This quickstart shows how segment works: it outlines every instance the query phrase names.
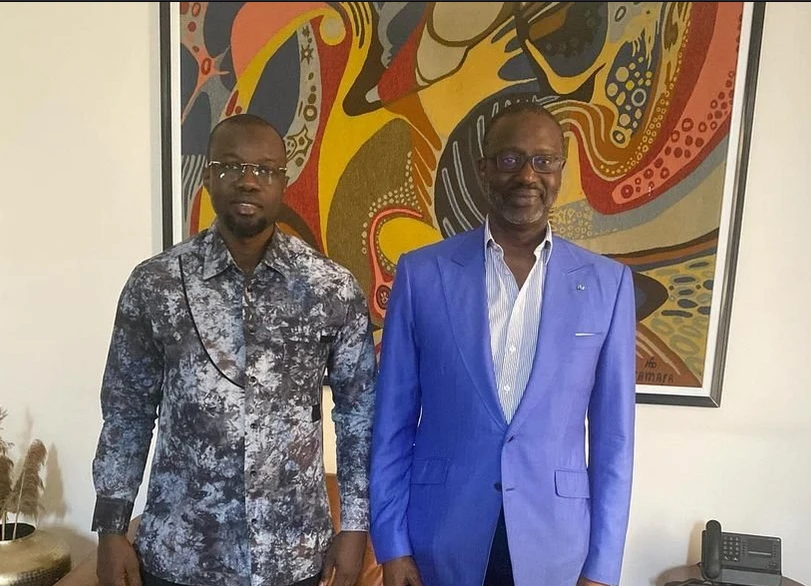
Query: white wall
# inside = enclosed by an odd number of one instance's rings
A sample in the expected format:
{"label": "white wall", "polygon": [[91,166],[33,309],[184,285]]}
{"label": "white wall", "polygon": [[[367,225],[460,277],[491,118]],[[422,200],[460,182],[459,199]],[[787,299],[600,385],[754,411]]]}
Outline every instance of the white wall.
{"label": "white wall", "polygon": [[[159,249],[159,171],[158,36],[156,3],[47,4],[6,3],[0,9],[0,36],[6,49],[4,89],[0,94],[0,165],[4,190],[0,203],[0,403],[10,410],[6,436],[17,443],[38,436],[51,448],[47,479],[48,526],[69,538],[79,556],[94,544],[88,529],[94,503],[90,467],[100,423],[97,396],[117,295],[131,267]],[[729,530],[782,536],[785,575],[811,584],[811,495],[811,395],[803,368],[810,355],[811,318],[804,306],[811,293],[811,268],[800,237],[811,212],[806,175],[811,163],[810,77],[802,74],[792,56],[808,50],[811,10],[808,4],[769,3],[766,23],[722,408],[712,409],[639,405],[636,480],[623,586],[646,586],[667,568],[698,560],[699,529],[712,517]]]}
{"label": "white wall", "polygon": [[23,445],[32,437],[40,438],[51,451],[46,472],[45,503],[51,513],[45,521],[66,537],[80,556],[96,543],[89,531],[94,499],[90,472],[100,421],[98,391],[118,294],[133,264],[159,250],[159,136],[157,3],[11,3],[0,6],[0,39],[5,57],[0,105],[0,186],[0,402],[8,411],[5,438]]}
{"label": "white wall", "polygon": [[783,538],[783,573],[811,585],[811,456],[811,394],[804,368],[811,357],[811,315],[804,306],[811,293],[811,264],[807,256],[808,236],[807,224],[811,211],[808,174],[811,160],[811,111],[806,100],[811,91],[811,78],[796,71],[797,62],[791,55],[808,54],[811,5],[769,2],[767,6],[736,284],[721,409],[703,409],[640,405],[638,409],[638,442],[632,515],[623,584],[646,585],[658,570],[675,564],[699,560],[700,530],[706,520],[714,517],[729,531],[777,535]]}

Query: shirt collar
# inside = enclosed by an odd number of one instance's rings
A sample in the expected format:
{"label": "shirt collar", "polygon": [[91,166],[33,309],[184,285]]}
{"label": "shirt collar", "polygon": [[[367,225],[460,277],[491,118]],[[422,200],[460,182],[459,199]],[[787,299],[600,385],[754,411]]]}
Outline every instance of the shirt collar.
{"label": "shirt collar", "polygon": [[295,262],[296,254],[294,247],[293,237],[281,231],[277,225],[272,236],[271,241],[262,260],[265,265],[279,273],[286,278],[291,278],[296,271],[296,266]]}
{"label": "shirt collar", "polygon": [[203,279],[206,280],[220,274],[232,266],[236,265],[221,236],[217,228],[217,223],[216,219],[207,230],[203,237],[202,245],[204,257],[203,270]]}
{"label": "shirt collar", "polygon": [[[550,222],[547,222],[547,227],[543,241],[538,245],[534,251],[535,258],[539,258],[544,248],[547,252],[547,257],[551,252],[553,244],[552,235],[552,227]],[[492,246],[501,249],[500,245],[494,239],[490,230],[489,223],[489,215],[485,218],[484,229],[484,240],[485,254],[487,253],[487,249]]]}
{"label": "shirt collar", "polygon": [[[203,278],[208,279],[220,274],[231,267],[238,268],[217,227],[219,222],[215,219],[203,237],[204,261]],[[284,233],[276,226],[261,262],[270,268],[289,278],[295,270],[293,259],[292,241],[291,237]]]}

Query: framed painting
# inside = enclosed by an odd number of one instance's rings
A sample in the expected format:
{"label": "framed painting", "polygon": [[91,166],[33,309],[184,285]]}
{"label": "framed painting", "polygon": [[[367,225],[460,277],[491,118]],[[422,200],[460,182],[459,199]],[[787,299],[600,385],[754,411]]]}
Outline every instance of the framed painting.
{"label": "framed painting", "polygon": [[556,234],[628,265],[633,270],[637,303],[637,402],[719,407],[737,255],[765,3],[735,2],[486,2],[160,2],[164,219],[164,242],[167,247],[209,226],[214,215],[202,182],[209,131],[222,118],[245,112],[265,117],[285,136],[290,181],[278,227],[297,236],[353,271],[366,291],[379,342],[397,259],[402,253],[481,225],[488,211],[474,170],[484,129],[498,109],[514,101],[538,101],[557,117],[565,132],[567,162],[561,191],[550,221]]}

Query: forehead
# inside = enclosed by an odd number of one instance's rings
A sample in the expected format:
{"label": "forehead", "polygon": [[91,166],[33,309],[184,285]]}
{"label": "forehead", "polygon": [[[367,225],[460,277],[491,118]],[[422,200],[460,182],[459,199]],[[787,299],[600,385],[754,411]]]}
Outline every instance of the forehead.
{"label": "forehead", "polygon": [[285,156],[284,143],[277,133],[270,127],[256,124],[250,125],[232,125],[221,127],[212,138],[211,149],[212,158],[227,156],[236,157],[243,161],[276,160],[284,160]]}
{"label": "forehead", "polygon": [[563,149],[563,140],[560,128],[554,120],[549,117],[529,112],[524,112],[513,115],[509,115],[499,120],[491,132],[489,149],[494,152],[510,149],[525,153],[561,153]]}

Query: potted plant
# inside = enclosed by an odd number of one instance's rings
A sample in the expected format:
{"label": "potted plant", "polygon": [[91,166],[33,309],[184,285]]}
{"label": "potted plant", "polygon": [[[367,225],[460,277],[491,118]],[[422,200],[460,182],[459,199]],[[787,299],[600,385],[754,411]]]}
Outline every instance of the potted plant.
{"label": "potted plant", "polygon": [[[4,440],[0,434],[0,584],[11,586],[17,585],[50,586],[70,571],[71,564],[69,548],[64,540],[49,532],[36,526],[41,508],[40,499],[44,486],[40,471],[45,465],[47,449],[39,439],[34,439],[25,451],[20,465],[16,466],[11,457],[12,444]],[[0,433],[7,413],[0,405]],[[32,523],[22,521],[29,519]]]}

